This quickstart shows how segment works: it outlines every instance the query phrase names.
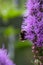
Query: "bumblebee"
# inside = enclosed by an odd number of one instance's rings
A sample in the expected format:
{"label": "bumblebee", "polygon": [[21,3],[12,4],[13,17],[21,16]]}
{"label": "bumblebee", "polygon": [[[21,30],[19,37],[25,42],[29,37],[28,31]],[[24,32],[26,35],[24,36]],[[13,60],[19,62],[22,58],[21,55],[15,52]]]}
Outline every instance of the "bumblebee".
{"label": "bumblebee", "polygon": [[25,37],[25,35],[26,31],[21,31],[20,36],[20,40],[23,40],[21,41],[26,40]]}

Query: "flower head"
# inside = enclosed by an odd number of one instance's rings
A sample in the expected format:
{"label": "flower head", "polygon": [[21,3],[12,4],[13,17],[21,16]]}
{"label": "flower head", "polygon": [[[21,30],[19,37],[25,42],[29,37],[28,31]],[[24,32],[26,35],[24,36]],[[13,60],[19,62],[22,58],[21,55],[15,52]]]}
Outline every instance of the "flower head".
{"label": "flower head", "polygon": [[9,58],[7,52],[8,51],[4,49],[0,49],[0,65],[15,65]]}
{"label": "flower head", "polygon": [[31,41],[38,46],[43,46],[43,0],[27,0],[26,5],[27,10],[27,14],[28,15],[24,14],[24,20],[22,24],[21,29],[22,32],[25,31],[24,36],[25,34],[24,39],[27,39]]}

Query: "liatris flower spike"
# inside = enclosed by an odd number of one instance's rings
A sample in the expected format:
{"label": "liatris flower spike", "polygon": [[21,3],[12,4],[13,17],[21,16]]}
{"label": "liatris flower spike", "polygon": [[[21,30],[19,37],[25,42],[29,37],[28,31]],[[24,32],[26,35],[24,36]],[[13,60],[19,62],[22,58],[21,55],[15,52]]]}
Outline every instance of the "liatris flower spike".
{"label": "liatris flower spike", "polygon": [[6,49],[0,49],[0,65],[16,65],[11,61],[13,60],[10,60],[8,56],[7,51]]}
{"label": "liatris flower spike", "polygon": [[[40,62],[40,65],[43,64],[43,61],[41,59],[38,58],[41,56],[43,57],[43,0],[27,0],[27,2],[26,2],[26,13],[25,12],[23,17],[24,17],[24,19],[21,27],[22,36],[21,36],[22,38],[21,38],[22,40],[26,40],[27,39],[27,40],[30,40],[32,42],[34,47],[35,47],[35,49],[31,51],[35,51],[33,53],[35,52],[36,55],[35,56],[37,56],[37,59],[39,59]],[[26,14],[26,13],[28,13]],[[36,52],[38,52],[36,53]]]}

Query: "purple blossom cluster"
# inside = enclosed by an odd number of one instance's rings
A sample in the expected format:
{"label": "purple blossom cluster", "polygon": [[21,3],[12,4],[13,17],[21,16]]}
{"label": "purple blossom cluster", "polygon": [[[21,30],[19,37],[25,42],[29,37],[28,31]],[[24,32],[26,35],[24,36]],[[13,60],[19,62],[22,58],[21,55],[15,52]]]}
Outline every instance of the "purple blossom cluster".
{"label": "purple blossom cluster", "polygon": [[43,46],[43,0],[27,0],[26,5],[26,13],[24,15],[24,20],[21,27],[21,31],[25,33],[23,33],[24,35],[24,39],[28,39],[29,40],[38,46]]}
{"label": "purple blossom cluster", "polygon": [[0,65],[15,65],[9,58],[7,52],[8,51],[4,49],[0,49]]}

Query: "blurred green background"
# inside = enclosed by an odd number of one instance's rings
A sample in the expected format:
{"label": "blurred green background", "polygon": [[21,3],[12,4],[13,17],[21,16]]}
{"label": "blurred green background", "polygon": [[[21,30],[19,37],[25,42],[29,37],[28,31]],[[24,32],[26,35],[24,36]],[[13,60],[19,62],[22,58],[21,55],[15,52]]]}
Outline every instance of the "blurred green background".
{"label": "blurred green background", "polygon": [[20,40],[20,34],[21,26],[23,19],[23,15],[26,9],[25,10],[25,5],[24,5],[26,1],[27,0],[0,0],[0,48],[4,47],[5,48],[8,50],[8,54],[11,59],[17,64],[15,65],[33,65],[33,55],[31,51],[32,42],[31,44],[31,42],[26,40],[25,42],[24,40],[24,42]]}

